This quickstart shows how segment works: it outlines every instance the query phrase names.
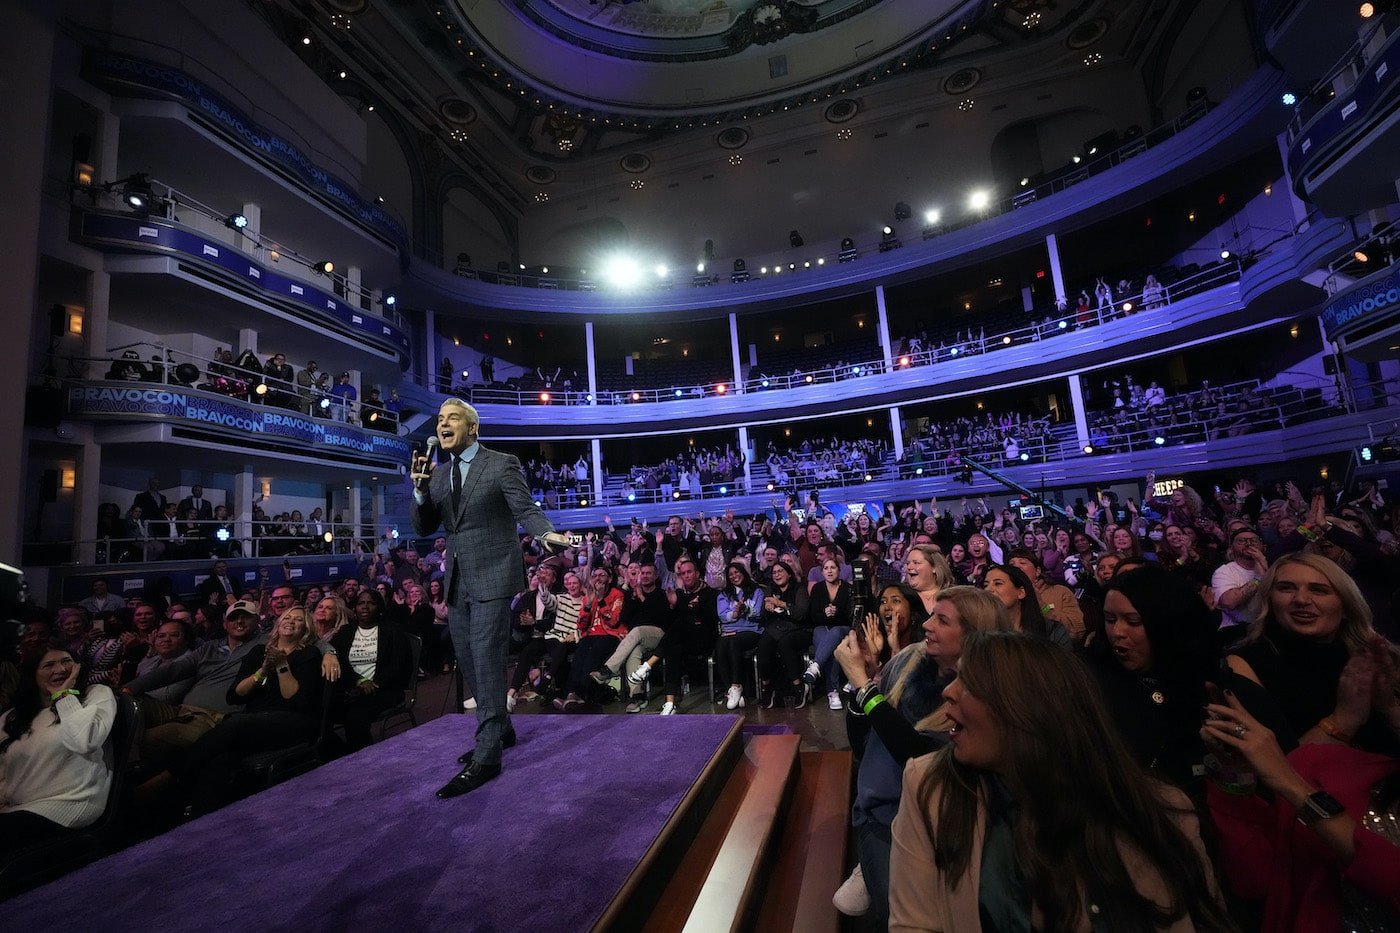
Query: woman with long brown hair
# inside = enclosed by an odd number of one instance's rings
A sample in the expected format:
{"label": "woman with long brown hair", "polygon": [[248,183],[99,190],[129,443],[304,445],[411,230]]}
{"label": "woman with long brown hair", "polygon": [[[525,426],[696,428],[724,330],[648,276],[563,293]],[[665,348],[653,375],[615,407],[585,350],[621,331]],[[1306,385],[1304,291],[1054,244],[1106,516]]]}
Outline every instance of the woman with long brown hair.
{"label": "woman with long brown hair", "polygon": [[1087,670],[1073,656],[1046,641],[1017,633],[975,632],[963,637],[957,676],[943,691],[943,710],[951,723],[949,747],[911,762],[904,775],[903,801],[893,827],[890,891],[891,931],[1000,929],[1151,931],[1232,930],[1235,926],[1222,906],[1192,806],[1183,793],[1151,779],[1135,762],[1117,733]]}

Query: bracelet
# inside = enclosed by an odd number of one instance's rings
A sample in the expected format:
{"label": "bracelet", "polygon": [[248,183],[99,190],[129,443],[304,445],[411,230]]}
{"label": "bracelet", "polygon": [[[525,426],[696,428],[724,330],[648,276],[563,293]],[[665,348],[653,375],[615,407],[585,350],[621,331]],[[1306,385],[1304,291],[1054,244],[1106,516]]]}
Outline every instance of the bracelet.
{"label": "bracelet", "polygon": [[1310,524],[1306,523],[1297,527],[1298,532],[1308,541],[1316,541],[1319,536],[1316,530]]}
{"label": "bracelet", "polygon": [[1348,746],[1352,745],[1354,737],[1342,731],[1335,721],[1333,717],[1329,715],[1320,720],[1317,724],[1318,728],[1330,737]]}
{"label": "bracelet", "polygon": [[868,702],[871,698],[879,694],[879,684],[873,680],[865,685],[856,692],[851,707],[854,710],[859,710],[863,714],[867,713],[871,706]]}
{"label": "bracelet", "polygon": [[886,700],[881,693],[876,693],[866,700],[862,706],[864,714],[868,716],[874,708]]}
{"label": "bracelet", "polygon": [[50,701],[54,702],[66,696],[78,697],[80,695],[78,690],[74,688],[63,689],[65,690],[56,691],[50,695]]}
{"label": "bracelet", "polygon": [[259,668],[252,676],[252,678],[256,684],[261,684],[265,678],[265,674],[263,670]]}

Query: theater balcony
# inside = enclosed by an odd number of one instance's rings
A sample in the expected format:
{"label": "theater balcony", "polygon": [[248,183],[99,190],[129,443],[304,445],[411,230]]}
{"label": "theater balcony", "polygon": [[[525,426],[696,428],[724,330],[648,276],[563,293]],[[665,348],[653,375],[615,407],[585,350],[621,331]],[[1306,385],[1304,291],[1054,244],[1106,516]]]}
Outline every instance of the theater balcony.
{"label": "theater balcony", "polygon": [[[613,437],[698,430],[817,417],[953,397],[996,387],[1059,378],[1109,363],[1142,358],[1172,348],[1183,348],[1291,320],[1315,305],[1323,293],[1300,280],[1356,240],[1350,222],[1320,218],[1245,264],[1238,261],[1221,261],[1172,286],[1165,301],[1137,295],[1087,322],[1071,311],[1054,319],[990,333],[957,349],[884,357],[876,347],[870,359],[849,358],[843,370],[820,370],[800,378],[752,373],[737,387],[727,382],[719,392],[715,384],[590,393],[577,386],[572,393],[473,388],[468,394],[495,439],[528,439]],[[415,390],[424,404],[442,401],[442,393],[419,386]]]}
{"label": "theater balcony", "polygon": [[[438,315],[517,319],[522,315],[548,320],[562,317],[605,319],[640,314],[673,315],[680,320],[697,320],[791,305],[798,300],[818,300],[872,290],[878,284],[893,285],[960,267],[987,256],[1043,241],[1048,234],[1080,228],[1116,215],[1220,166],[1260,150],[1281,130],[1285,119],[1276,102],[1288,82],[1279,70],[1262,67],[1218,106],[1193,108],[1174,121],[1088,160],[1063,177],[1015,192],[975,216],[930,228],[921,239],[912,220],[899,249],[881,249],[876,242],[858,244],[859,262],[838,262],[835,254],[796,275],[754,276],[742,283],[728,282],[729,271],[702,287],[643,288],[630,293],[604,287],[595,280],[570,279],[538,272],[494,274],[462,270],[459,275],[416,257],[409,264],[401,291],[417,307],[432,308]],[[761,258],[751,255],[746,262],[750,272],[760,268]]]}
{"label": "theater balcony", "polygon": [[1289,128],[1287,166],[1297,195],[1329,214],[1341,217],[1396,203],[1397,164],[1394,154],[1400,146],[1400,30],[1396,30],[1396,16],[1379,17],[1312,89],[1302,92]]}

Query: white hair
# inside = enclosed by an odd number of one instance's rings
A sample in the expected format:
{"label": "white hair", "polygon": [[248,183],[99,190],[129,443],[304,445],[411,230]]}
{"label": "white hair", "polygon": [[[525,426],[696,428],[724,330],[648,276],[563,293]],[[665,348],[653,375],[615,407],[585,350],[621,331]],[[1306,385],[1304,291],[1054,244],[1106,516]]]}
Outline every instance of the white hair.
{"label": "white hair", "polygon": [[475,408],[463,400],[453,397],[448,397],[439,408],[448,406],[457,407],[463,409],[469,423],[480,425],[479,416]]}

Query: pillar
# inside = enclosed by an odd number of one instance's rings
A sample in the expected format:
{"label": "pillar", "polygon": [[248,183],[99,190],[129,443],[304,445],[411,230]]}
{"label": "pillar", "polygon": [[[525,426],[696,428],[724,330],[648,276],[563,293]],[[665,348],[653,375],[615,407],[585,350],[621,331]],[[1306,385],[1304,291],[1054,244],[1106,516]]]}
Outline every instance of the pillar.
{"label": "pillar", "polygon": [[255,496],[261,491],[261,487],[253,473],[245,470],[235,474],[232,495],[231,511],[234,521],[235,537],[242,542],[244,556],[252,556],[252,512]]}
{"label": "pillar", "polygon": [[235,246],[249,253],[256,254],[259,248],[258,243],[258,234],[261,229],[261,208],[259,204],[251,202],[245,202],[241,208],[241,213],[249,222],[239,236],[235,237]]}
{"label": "pillar", "polygon": [[357,308],[363,309],[364,305],[361,289],[362,285],[362,270],[356,266],[347,266],[344,280],[345,296],[345,301]]}
{"label": "pillar", "polygon": [[[353,540],[362,540],[364,536],[362,525],[362,481],[356,478],[352,483],[349,493],[348,516],[343,516],[348,527]],[[353,545],[349,551],[353,554]]]}
{"label": "pillar", "polygon": [[590,476],[592,480],[593,494],[592,504],[597,505],[602,504],[604,483],[603,470],[603,463],[601,449],[601,441],[597,438],[593,438],[590,442],[592,460]]}
{"label": "pillar", "polygon": [[253,328],[244,328],[239,330],[239,344],[235,351],[235,356],[245,350],[251,350],[255,355],[259,355],[258,331]]}
{"label": "pillar", "polygon": [[1060,259],[1056,234],[1051,233],[1046,236],[1046,243],[1056,302],[1067,301],[1064,279]]}
{"label": "pillar", "polygon": [[381,484],[374,484],[371,489],[371,504],[373,536],[377,546],[379,540],[383,533],[383,528],[385,512],[385,487]]}
{"label": "pillar", "polygon": [[739,340],[737,324],[737,315],[731,311],[728,316],[731,352],[734,378],[734,391],[743,392],[743,374],[739,346]]}
{"label": "pillar", "polygon": [[90,566],[96,562],[96,543],[92,538],[97,525],[98,510],[101,500],[100,482],[101,474],[101,446],[93,441],[89,435],[78,448],[75,458],[75,481],[73,519],[74,536],[79,542],[76,558],[80,566]]}
{"label": "pillar", "polygon": [[450,386],[446,389],[442,389],[437,382],[439,363],[436,338],[435,317],[434,311],[427,308],[424,312],[424,346],[422,355],[425,362],[423,370],[423,381],[429,388],[450,393]]}
{"label": "pillar", "polygon": [[[597,372],[594,327],[593,321],[585,321],[585,340],[589,404],[597,405]],[[595,458],[597,455],[597,444],[595,440]]]}
{"label": "pillar", "polygon": [[894,452],[897,460],[902,458],[904,454],[904,446],[901,409],[897,406],[892,406],[889,411]]}
{"label": "pillar", "polygon": [[[0,341],[0,395],[9,400],[24,400],[27,390],[32,330],[36,317],[46,324],[48,308],[35,308],[37,280],[42,181],[49,134],[53,60],[57,21],[65,5],[41,0],[18,0],[0,6],[0,59],[6,63],[7,106],[0,108],[0,137],[6,141],[0,148],[0,202],[5,205],[4,223],[0,225],[0,276],[6,284],[7,323],[4,341]],[[17,429],[0,450],[0,561],[19,566],[25,498],[23,492],[28,446]]]}
{"label": "pillar", "polygon": [[883,285],[877,285],[875,291],[877,312],[878,334],[883,355],[884,365],[887,372],[892,369],[893,361],[892,346],[889,328],[885,293]]}
{"label": "pillar", "polygon": [[1072,413],[1074,419],[1077,441],[1081,449],[1089,443],[1090,439],[1083,390],[1082,378],[1079,373],[1068,376]]}
{"label": "pillar", "polygon": [[738,427],[739,444],[744,458],[743,465],[744,491],[750,494],[755,492],[752,486],[751,462],[754,454],[751,449],[747,426]]}

